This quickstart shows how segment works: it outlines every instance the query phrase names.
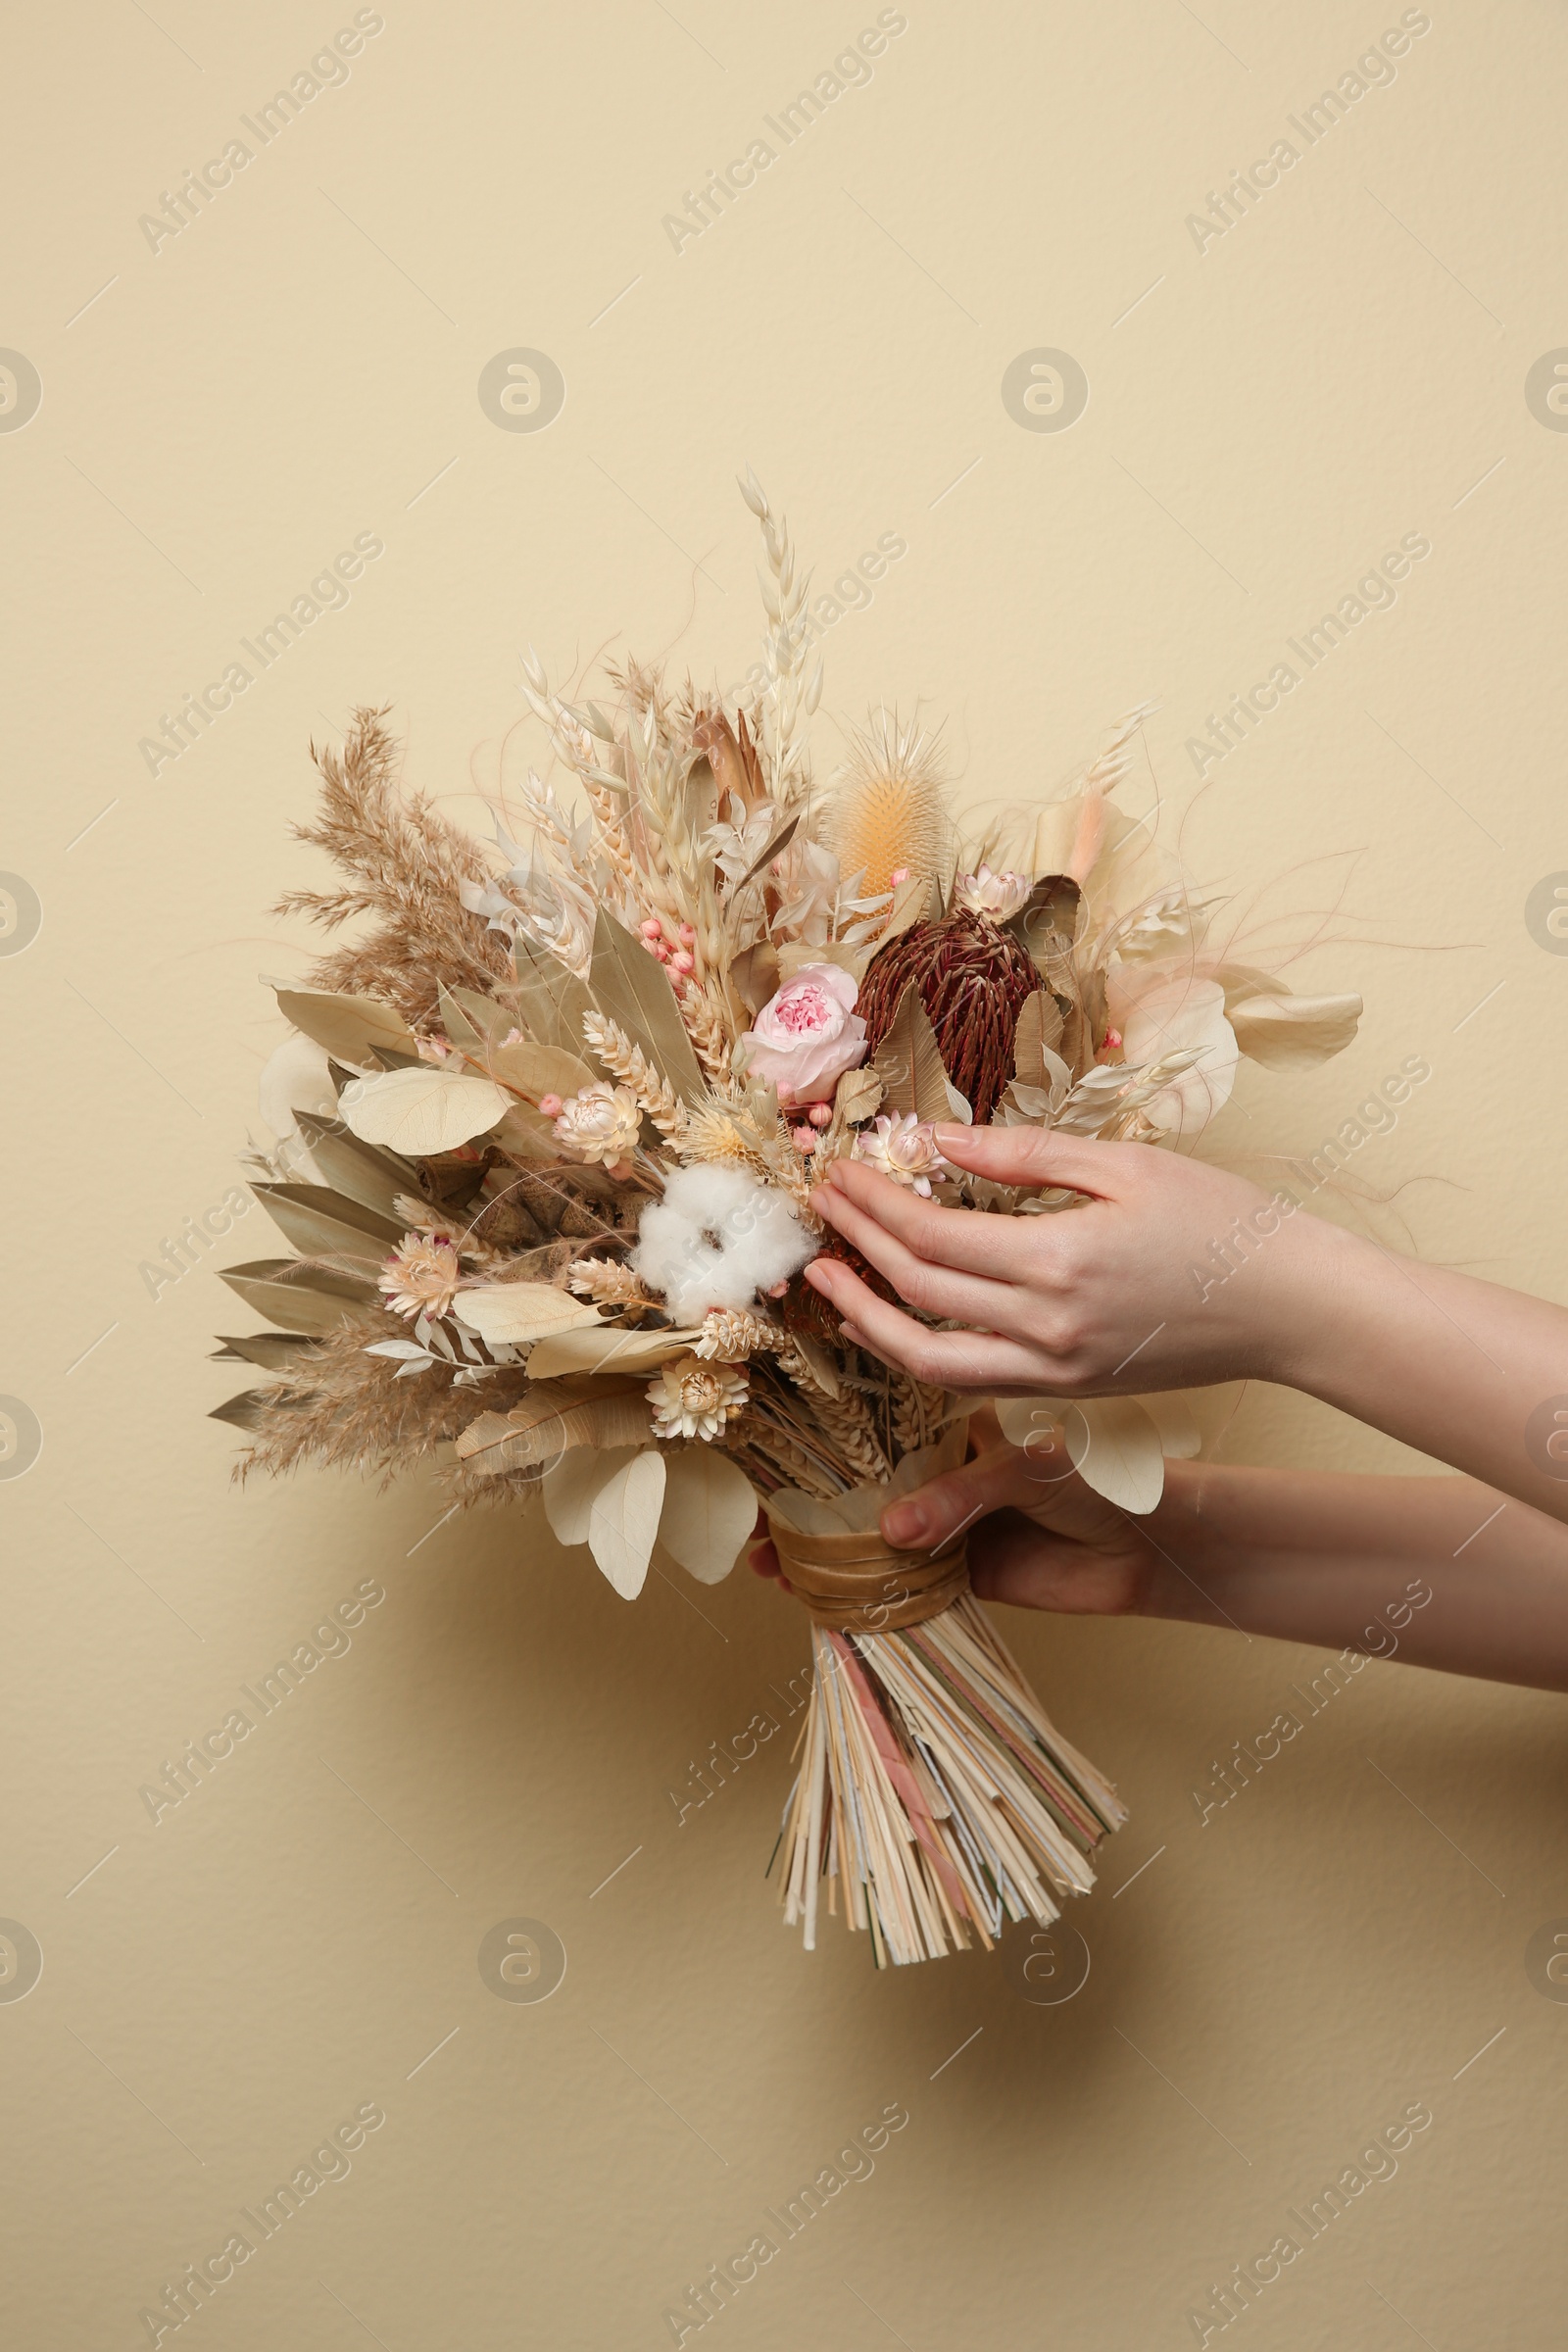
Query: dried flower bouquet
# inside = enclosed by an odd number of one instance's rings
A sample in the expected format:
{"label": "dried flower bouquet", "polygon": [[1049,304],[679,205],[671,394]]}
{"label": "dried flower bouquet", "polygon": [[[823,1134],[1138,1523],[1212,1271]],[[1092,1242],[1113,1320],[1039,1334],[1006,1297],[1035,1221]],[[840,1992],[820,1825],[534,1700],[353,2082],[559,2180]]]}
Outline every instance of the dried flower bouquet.
{"label": "dried flower bouquet", "polygon": [[[740,705],[628,664],[604,702],[566,702],[530,658],[524,688],[567,785],[526,778],[523,811],[498,814],[494,847],[467,835],[401,784],[383,712],[361,710],[342,753],[320,753],[321,813],[301,837],[328,852],[346,880],[280,904],[357,933],[277,1001],[292,1030],[264,1072],[261,1106],[276,1144],[253,1162],[257,1193],[298,1255],[230,1269],[228,1285],[275,1328],[221,1344],[270,1377],[219,1410],[251,1437],[244,1466],[447,1464],[460,1501],[540,1495],[552,1529],[632,1599],[657,1556],[709,1583],[729,1573],[761,1506],[810,1626],[815,1677],[778,1863],[786,1918],[812,1943],[822,1891],[888,1965],[995,1940],[1004,1918],[1052,1921],[1060,1895],[1091,1887],[1090,1852],[1125,1816],[1111,1786],[1057,1734],[967,1585],[962,1540],[932,1556],[887,1550],[876,1528],[887,1495],[962,1457],[967,1405],[850,1347],[801,1269],[837,1240],[811,1212],[812,1178],[839,1153],[855,1153],[927,1198],[1022,1217],[1072,1208],[1074,1194],[983,1185],[943,1159],[935,1121],[990,1121],[1183,1145],[1230,1094],[1239,1054],[1288,1068],[1339,1050],[1355,1031],[1357,998],[1302,998],[1206,946],[1205,911],[1113,803],[1146,712],[1132,712],[1071,793],[960,857],[930,734],[883,717],[829,792],[813,783],[807,741],[822,673],[808,674],[808,593],[784,525],[748,476],[765,558],[762,688]],[[1113,1398],[1071,1407],[1068,1435],[1081,1474],[1126,1508],[1152,1508],[1162,1455],[1197,1444],[1181,1400]]]}

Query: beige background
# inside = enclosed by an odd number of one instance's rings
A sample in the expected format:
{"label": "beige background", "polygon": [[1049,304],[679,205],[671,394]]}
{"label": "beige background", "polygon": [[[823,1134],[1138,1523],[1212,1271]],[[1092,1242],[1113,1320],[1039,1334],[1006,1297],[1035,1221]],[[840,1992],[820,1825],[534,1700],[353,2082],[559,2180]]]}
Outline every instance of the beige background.
{"label": "beige background", "polygon": [[[1343,944],[1301,968],[1367,996],[1356,1047],[1305,1082],[1249,1072],[1215,1148],[1310,1151],[1406,1054],[1434,1075],[1357,1167],[1423,1253],[1562,1298],[1561,963],[1525,927],[1527,894],[1568,860],[1561,806],[1561,544],[1568,445],[1526,408],[1526,369],[1568,338],[1557,156],[1568,42],[1555,8],[1433,6],[1430,32],[1237,226],[1200,255],[1185,220],[1400,16],[1367,5],[931,6],[707,233],[674,252],[661,219],[831,62],[874,10],[636,0],[571,10],[387,5],[384,31],[189,227],[153,254],[137,221],[352,19],[350,8],[92,5],[12,25],[4,342],[39,369],[42,409],[0,445],[11,543],[4,865],[39,894],[42,933],[0,966],[11,1130],[3,1388],[39,1417],[42,1458],[3,1491],[6,1848],[0,1909],[39,1939],[42,1981],[1,2013],[8,2340],[31,2347],[147,2342],[141,2312],[364,2102],[387,2123],[191,2323],[211,2348],[651,2347],[673,2339],[663,2313],[894,2100],[909,2124],[705,2333],[733,2346],[1180,2346],[1191,2308],[1415,2100],[1435,2123],[1238,2325],[1272,2347],[1548,2346],[1560,2328],[1560,2106],[1568,2014],[1531,1982],[1526,1944],[1567,1907],[1561,1701],[1370,1664],[1244,1796],[1201,1826],[1191,1793],[1323,1663],[1314,1652],[1170,1628],[1028,1620],[1007,1627],[1066,1729],[1116,1777],[1134,1814],[1078,1919],[1094,1967],[1073,2000],[1026,2001],[1018,1945],[878,1979],[846,1935],[804,1956],[761,1876],[788,1778],[779,1739],[680,1826],[671,1796],[804,1660],[804,1626],[751,1578],[619,1603],[590,1566],[503,1516],[443,1524],[439,1486],[233,1488],[209,1334],[249,1324],[204,1263],[152,1298],[140,1267],[228,1190],[277,1019],[257,973],[297,973],[307,946],[262,910],[318,868],[286,830],[313,803],[306,748],[363,700],[394,702],[413,778],[458,807],[522,708],[515,657],[531,639],[557,673],[612,642],[733,678],[755,657],[755,531],[732,478],[753,462],[825,585],[886,531],[909,552],[829,633],[826,710],[851,724],[883,695],[941,717],[971,802],[1059,783],[1132,701],[1161,702],[1148,738],[1173,819],[1197,791],[1186,740],[1408,531],[1433,553],[1244,746],[1210,770],[1184,836],[1200,875],[1311,913],[1344,896]],[[137,743],[364,530],[386,554],[180,760],[149,776]],[[137,1792],[366,1577],[387,1593],[337,1658],[156,1826]],[[1328,1411],[1253,1394],[1225,1441],[1235,1458],[1415,1466]],[[503,2003],[475,1967],[484,1932],[525,1914],[560,1934],[569,1971],[544,2005]],[[475,398],[484,363],[516,345],[552,355],[568,394],[548,431],[498,431]],[[1042,345],[1079,359],[1092,399],[1070,431],[1022,431],[999,396],[1006,365]],[[214,1256],[271,1253],[256,1209]]]}

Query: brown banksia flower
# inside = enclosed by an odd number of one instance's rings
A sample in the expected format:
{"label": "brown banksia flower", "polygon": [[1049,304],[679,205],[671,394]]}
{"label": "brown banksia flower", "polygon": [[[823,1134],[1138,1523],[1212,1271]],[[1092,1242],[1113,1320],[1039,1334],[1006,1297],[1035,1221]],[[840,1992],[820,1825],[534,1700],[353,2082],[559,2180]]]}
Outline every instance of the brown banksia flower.
{"label": "brown banksia flower", "polygon": [[936,922],[917,923],[889,943],[870,962],[857,1002],[857,1011],[864,1018],[872,1055],[888,1032],[906,987],[916,985],[950,1079],[970,1104],[976,1125],[989,1123],[1012,1073],[1014,1040],[1019,1014],[1040,982],[1034,962],[1015,935],[984,916],[960,908]]}

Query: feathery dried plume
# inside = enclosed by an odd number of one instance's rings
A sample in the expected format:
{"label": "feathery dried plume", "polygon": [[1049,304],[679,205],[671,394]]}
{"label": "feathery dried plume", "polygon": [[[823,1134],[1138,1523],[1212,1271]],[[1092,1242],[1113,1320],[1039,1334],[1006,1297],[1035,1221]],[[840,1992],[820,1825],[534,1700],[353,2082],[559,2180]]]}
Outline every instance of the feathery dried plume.
{"label": "feathery dried plume", "polygon": [[[235,1475],[242,1481],[255,1470],[277,1476],[311,1463],[379,1475],[384,1488],[399,1469],[436,1458],[438,1448],[458,1436],[476,1414],[476,1396],[472,1387],[457,1388],[438,1375],[400,1380],[397,1360],[367,1354],[368,1346],[406,1334],[407,1326],[388,1314],[350,1314],[273,1386],[254,1392],[251,1443],[236,1464]],[[485,1402],[502,1410],[526,1390],[526,1373],[519,1368],[497,1367],[480,1393]],[[461,1476],[458,1481],[463,1499],[479,1499]]]}
{"label": "feathery dried plume", "polygon": [[488,994],[509,975],[505,944],[462,905],[459,885],[488,883],[489,871],[480,844],[397,780],[397,744],[384,724],[385,709],[358,709],[341,752],[311,747],[322,783],[319,814],[313,823],[292,827],[295,837],[324,851],[352,881],[339,889],[288,891],[274,906],[274,913],[304,912],[330,931],[361,913],[378,917],[378,928],[356,944],[336,949],[312,965],[311,984],[327,992],[369,996],[391,1004],[411,1027],[429,1021],[443,988],[466,987]]}

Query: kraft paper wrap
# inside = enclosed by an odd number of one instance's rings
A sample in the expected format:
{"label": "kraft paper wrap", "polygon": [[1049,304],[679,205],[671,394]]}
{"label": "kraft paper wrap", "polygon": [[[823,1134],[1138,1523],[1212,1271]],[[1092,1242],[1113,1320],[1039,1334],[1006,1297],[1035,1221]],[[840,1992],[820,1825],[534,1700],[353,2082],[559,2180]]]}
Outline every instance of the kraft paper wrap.
{"label": "kraft paper wrap", "polygon": [[890,1631],[919,1623],[939,1614],[968,1590],[967,1538],[963,1532],[934,1552],[889,1547],[876,1529],[808,1536],[769,1515],[770,1532],[782,1569],[796,1596],[818,1623],[834,1630],[866,1633]]}

